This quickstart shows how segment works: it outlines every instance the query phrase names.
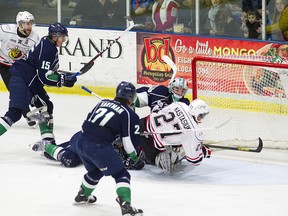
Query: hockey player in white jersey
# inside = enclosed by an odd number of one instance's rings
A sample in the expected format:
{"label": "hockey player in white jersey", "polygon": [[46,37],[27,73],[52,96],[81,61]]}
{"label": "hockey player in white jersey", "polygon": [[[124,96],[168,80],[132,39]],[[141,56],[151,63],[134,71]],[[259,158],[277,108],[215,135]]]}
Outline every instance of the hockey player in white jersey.
{"label": "hockey player in white jersey", "polygon": [[[203,132],[198,129],[201,122],[209,112],[208,105],[202,100],[196,99],[191,102],[189,106],[181,102],[173,103],[159,111],[158,113],[150,113],[152,114],[146,118],[146,125],[140,125],[142,132],[151,132],[155,134],[141,137],[141,145],[144,150],[146,158],[146,163],[150,164],[154,164],[169,172],[170,172],[179,161],[180,157],[184,156],[188,162],[189,162],[194,166],[198,166],[202,162],[203,158],[209,158],[211,154],[211,150],[203,145],[202,146],[203,138]],[[179,145],[183,148],[182,155],[173,149],[179,149]],[[177,132],[177,130],[186,130],[185,132],[173,133],[164,133],[173,131]]]}
{"label": "hockey player in white jersey", "polygon": [[[22,58],[26,58],[29,50],[36,45],[39,41],[39,35],[32,29],[35,24],[34,16],[30,13],[26,11],[22,11],[17,14],[16,19],[16,24],[6,24],[0,25],[0,73],[3,81],[8,91],[9,89],[9,83],[11,75],[9,71],[10,68],[15,61]],[[31,121],[27,118],[26,118],[29,126],[35,125],[35,121]]]}
{"label": "hockey player in white jersey", "polygon": [[39,35],[33,30],[34,22],[34,16],[30,13],[26,11],[18,13],[16,17],[16,24],[6,24],[0,25],[0,39],[1,43],[0,56],[0,72],[3,80],[8,90],[9,90],[9,81],[11,76],[9,70],[15,60],[18,60],[22,58],[26,58],[27,54],[31,47],[35,46],[39,40]]}

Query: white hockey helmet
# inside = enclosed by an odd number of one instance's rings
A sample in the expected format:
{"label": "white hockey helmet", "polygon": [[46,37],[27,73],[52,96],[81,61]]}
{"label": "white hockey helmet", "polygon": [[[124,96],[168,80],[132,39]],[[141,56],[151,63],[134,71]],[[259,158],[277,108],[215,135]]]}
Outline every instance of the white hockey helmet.
{"label": "white hockey helmet", "polygon": [[186,95],[188,88],[187,82],[184,78],[178,77],[177,77],[168,85],[169,91],[172,95],[175,102],[179,101],[180,99]]}
{"label": "white hockey helmet", "polygon": [[191,115],[192,115],[197,123],[201,123],[205,116],[209,114],[209,109],[208,105],[202,100],[200,99],[196,99],[192,101],[189,106]]}
{"label": "white hockey helmet", "polygon": [[34,16],[30,13],[26,11],[22,11],[18,12],[18,13],[16,17],[16,22],[19,27],[22,27],[22,24],[26,22],[32,22],[33,24],[35,23],[34,18]]}

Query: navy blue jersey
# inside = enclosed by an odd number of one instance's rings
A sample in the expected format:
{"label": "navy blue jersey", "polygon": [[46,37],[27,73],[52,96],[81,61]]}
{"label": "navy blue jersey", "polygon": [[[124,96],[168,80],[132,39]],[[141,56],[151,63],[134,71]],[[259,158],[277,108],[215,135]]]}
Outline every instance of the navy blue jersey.
{"label": "navy blue jersey", "polygon": [[[147,104],[150,108],[152,112],[161,110],[162,109],[166,106],[172,103],[173,103],[172,95],[171,94],[168,87],[161,85],[154,87],[142,87],[137,89],[137,95],[145,93],[147,94],[148,101],[146,101]],[[182,102],[188,105],[190,104],[190,102],[186,97],[185,99],[184,97],[180,99],[179,102]],[[141,105],[140,103],[140,107],[142,107]]]}
{"label": "navy blue jersey", "polygon": [[114,100],[104,99],[96,105],[96,106],[88,115],[82,126],[83,137],[88,140],[92,141],[96,144],[111,144],[119,135],[122,139],[125,150],[129,154],[134,151],[136,152],[134,146],[138,146],[140,142],[139,127],[139,116],[126,105]]}
{"label": "navy blue jersey", "polygon": [[10,69],[11,75],[14,76],[18,76],[22,78],[32,91],[38,91],[35,89],[43,88],[44,85],[51,86],[57,86],[57,80],[53,80],[48,78],[49,72],[58,70],[59,64],[58,51],[53,41],[47,37],[43,37],[37,46],[31,49],[29,53],[27,58],[16,61]]}

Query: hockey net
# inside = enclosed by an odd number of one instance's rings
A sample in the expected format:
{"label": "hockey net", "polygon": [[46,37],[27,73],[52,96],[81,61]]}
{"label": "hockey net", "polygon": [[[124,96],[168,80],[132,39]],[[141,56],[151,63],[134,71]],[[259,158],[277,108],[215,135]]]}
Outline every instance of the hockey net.
{"label": "hockey net", "polygon": [[225,121],[231,116],[233,117],[231,121],[223,127],[216,130],[205,131],[205,140],[212,143],[217,142],[226,143],[230,145],[238,145],[257,143],[258,136],[263,139],[265,148],[273,148],[288,149],[288,65],[285,61],[281,63],[272,63],[272,57],[258,56],[232,56],[204,57],[199,56],[194,58],[192,62],[192,92],[193,98],[199,98],[204,100],[210,107],[210,113],[203,123],[202,127],[210,127]]}

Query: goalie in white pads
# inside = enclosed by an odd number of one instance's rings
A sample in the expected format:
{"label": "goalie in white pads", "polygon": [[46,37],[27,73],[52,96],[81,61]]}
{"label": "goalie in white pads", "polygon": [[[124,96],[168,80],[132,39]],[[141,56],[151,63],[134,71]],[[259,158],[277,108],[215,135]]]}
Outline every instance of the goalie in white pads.
{"label": "goalie in white pads", "polygon": [[[194,166],[198,166],[202,162],[203,158],[209,158],[211,154],[211,150],[203,145],[202,146],[203,138],[203,132],[200,130],[188,130],[191,129],[197,129],[199,128],[198,124],[202,122],[202,121],[209,112],[208,105],[203,101],[199,99],[196,99],[191,102],[189,106],[183,103],[179,102],[174,103],[164,108],[157,113],[153,113],[147,117],[145,121],[141,121],[140,124],[141,132],[154,132],[155,134],[144,136],[141,139],[141,145],[144,150],[147,164],[154,164],[169,172],[178,164],[180,159],[183,157]],[[176,133],[165,133],[165,131],[184,130],[186,129],[189,131]],[[183,149],[179,155],[179,147]],[[183,155],[180,155],[182,151]]]}

